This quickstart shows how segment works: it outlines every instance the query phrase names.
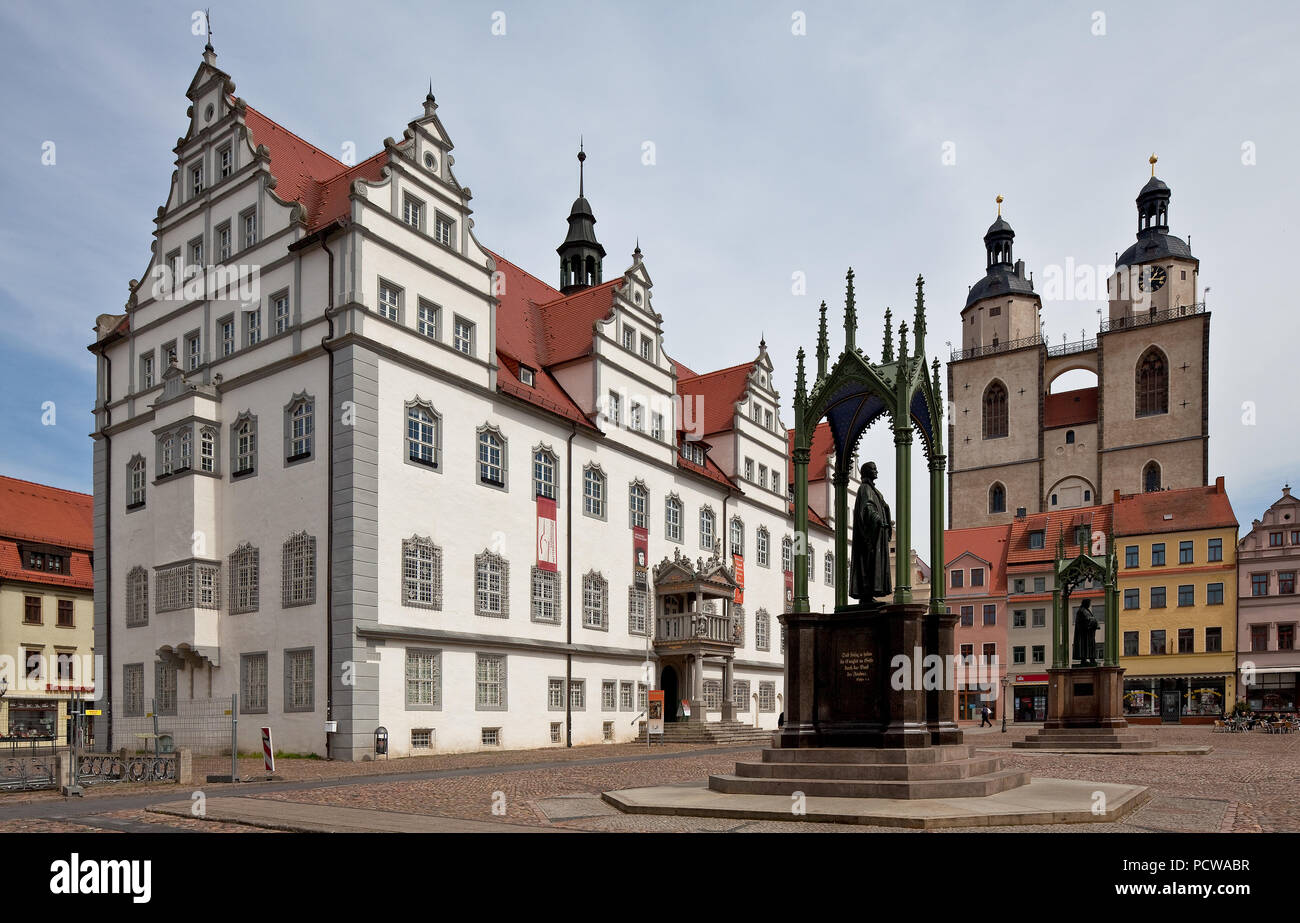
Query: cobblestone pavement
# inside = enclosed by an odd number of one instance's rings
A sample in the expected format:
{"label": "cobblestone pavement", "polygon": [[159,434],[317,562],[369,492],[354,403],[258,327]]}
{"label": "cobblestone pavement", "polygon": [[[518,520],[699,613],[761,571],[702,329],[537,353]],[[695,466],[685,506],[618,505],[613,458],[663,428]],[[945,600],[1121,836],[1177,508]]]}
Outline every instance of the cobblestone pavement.
{"label": "cobblestone pavement", "polygon": [[[644,745],[627,744],[538,751],[481,752],[362,763],[338,763],[316,760],[283,760],[276,771],[287,783],[243,787],[239,794],[253,797],[595,831],[800,832],[905,832],[893,828],[745,820],[624,815],[598,799],[603,790],[700,781],[711,773],[730,772],[735,761],[758,759],[758,750],[704,750],[689,747],[655,748],[649,760]],[[1148,785],[1153,791],[1149,802],[1118,823],[989,828],[957,832],[1004,831],[1013,832],[1300,832],[1300,735],[1218,734],[1205,727],[1143,727],[1163,745],[1213,746],[1213,752],[1202,756],[1074,755],[1011,749],[1009,744],[1034,728],[1013,726],[1005,735],[998,730],[966,728],[968,744],[997,750],[1009,768],[1028,770],[1033,776]],[[0,832],[86,832],[151,829],[253,832],[248,826],[151,815],[134,803],[126,810],[109,799],[98,813],[88,797],[78,817],[0,819]],[[174,793],[154,786],[160,801]],[[214,795],[216,786],[194,783]]]}

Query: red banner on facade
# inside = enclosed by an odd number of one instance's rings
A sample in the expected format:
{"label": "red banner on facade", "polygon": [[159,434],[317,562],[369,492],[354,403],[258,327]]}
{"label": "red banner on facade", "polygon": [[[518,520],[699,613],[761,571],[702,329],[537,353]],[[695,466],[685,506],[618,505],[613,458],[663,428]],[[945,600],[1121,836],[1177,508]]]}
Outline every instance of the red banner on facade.
{"label": "red banner on facade", "polygon": [[742,556],[738,554],[733,554],[733,567],[734,575],[737,586],[734,592],[733,604],[738,605],[743,605],[744,601],[744,560]]}
{"label": "red banner on facade", "polygon": [[794,593],[794,576],[792,570],[786,570],[784,573],[785,595],[785,607],[787,612],[793,611]]}
{"label": "red banner on facade", "polygon": [[558,538],[556,504],[554,500],[546,497],[537,497],[537,531],[536,535],[537,553],[537,565],[539,569],[556,573],[558,569]]}
{"label": "red banner on facade", "polygon": [[643,588],[647,586],[648,554],[648,530],[644,527],[633,527],[634,565],[634,581],[636,586]]}

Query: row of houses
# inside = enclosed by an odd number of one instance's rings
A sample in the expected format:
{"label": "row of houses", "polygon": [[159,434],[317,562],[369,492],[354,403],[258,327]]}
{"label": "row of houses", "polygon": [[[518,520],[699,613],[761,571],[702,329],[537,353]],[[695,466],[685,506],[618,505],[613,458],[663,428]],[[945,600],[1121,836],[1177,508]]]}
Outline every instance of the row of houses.
{"label": "row of houses", "polygon": [[[1047,672],[1050,662],[1054,559],[1062,539],[1069,557],[1094,547],[1096,534],[1113,543],[1118,565],[1118,599],[1125,716],[1135,723],[1206,723],[1243,700],[1251,710],[1286,711],[1296,709],[1300,656],[1295,637],[1300,608],[1294,582],[1300,566],[1300,505],[1286,486],[1278,500],[1238,538],[1239,526],[1221,477],[1212,486],[1114,495],[1108,504],[1016,516],[1009,524],[950,530],[945,534],[945,587],[950,610],[959,614],[955,653],[997,666],[958,692],[959,718],[973,718],[984,704],[1014,720],[1040,721],[1047,717]],[[1072,608],[1089,598],[1098,612],[1105,606],[1101,585],[1079,587],[1072,596]]]}

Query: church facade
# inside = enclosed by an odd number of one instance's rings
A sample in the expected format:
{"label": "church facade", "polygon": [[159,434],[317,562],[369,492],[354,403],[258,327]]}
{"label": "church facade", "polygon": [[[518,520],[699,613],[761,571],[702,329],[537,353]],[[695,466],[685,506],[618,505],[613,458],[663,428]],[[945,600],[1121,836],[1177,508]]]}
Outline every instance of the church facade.
{"label": "church facade", "polygon": [[[741,366],[700,373],[671,358],[647,260],[638,246],[620,272],[609,272],[585,189],[573,203],[553,285],[479,243],[467,189],[453,174],[452,144],[430,92],[419,115],[372,157],[349,166],[298,137],[242,100],[209,46],[188,90],[189,118],[143,277],[132,281],[125,313],[100,315],[95,344],[95,640],[107,663],[107,711],[96,739],[121,747],[127,722],[155,710],[164,724],[194,701],[239,699],[240,749],[255,749],[259,725],[271,725],[278,749],[358,759],[373,753],[381,726],[393,755],[487,747],[538,747],[634,738],[650,687],[665,689],[670,716],[774,728],[784,705],[782,613],[791,592],[794,545],[788,443],[765,343]],[[834,606],[831,464],[822,456],[810,491],[809,584],[813,607]]]}
{"label": "church facade", "polygon": [[[1202,486],[1208,482],[1208,360],[1210,315],[1199,295],[1198,262],[1185,241],[1169,233],[1170,188],[1153,173],[1138,195],[1137,240],[1119,255],[1107,284],[1109,311],[1095,337],[1050,346],[1042,336],[1042,304],[1023,262],[1013,260],[1014,231],[1001,214],[985,235],[986,273],[970,290],[962,311],[962,347],[953,350],[947,374],[952,406],[949,423],[949,528],[967,528],[1010,522],[1018,512],[1035,513],[1093,506],[1114,494]],[[1052,387],[1064,374],[1078,370],[1090,372],[1096,385],[1064,391]]]}

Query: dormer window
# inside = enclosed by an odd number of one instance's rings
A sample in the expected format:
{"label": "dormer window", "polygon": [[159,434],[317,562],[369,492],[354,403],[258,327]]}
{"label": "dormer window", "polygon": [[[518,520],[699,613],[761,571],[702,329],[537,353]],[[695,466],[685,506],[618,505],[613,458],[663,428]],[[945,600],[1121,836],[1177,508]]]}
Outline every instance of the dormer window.
{"label": "dormer window", "polygon": [[520,365],[520,382],[526,386],[531,387],[535,386],[535,374],[534,370],[526,366]]}
{"label": "dormer window", "polygon": [[1029,549],[1043,549],[1045,546],[1045,531],[1041,530],[1038,530],[1029,532]]}

